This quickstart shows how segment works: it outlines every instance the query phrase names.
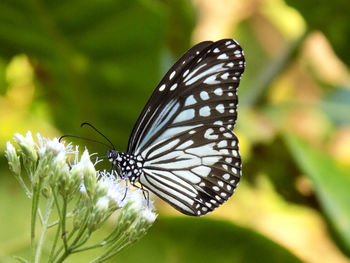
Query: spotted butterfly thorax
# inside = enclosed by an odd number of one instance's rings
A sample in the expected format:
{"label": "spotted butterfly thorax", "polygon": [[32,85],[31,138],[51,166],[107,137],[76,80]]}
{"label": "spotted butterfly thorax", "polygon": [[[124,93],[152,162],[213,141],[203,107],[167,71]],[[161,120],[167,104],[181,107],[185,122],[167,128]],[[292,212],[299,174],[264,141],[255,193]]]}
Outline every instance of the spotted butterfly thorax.
{"label": "spotted butterfly thorax", "polygon": [[199,43],[186,52],[172,67],[165,75],[154,91],[139,117],[131,133],[126,153],[109,150],[108,157],[114,167],[119,170],[123,179],[129,180],[132,185],[139,183],[142,187],[152,192],[184,214],[194,216],[202,216],[212,211],[230,198],[238,184],[241,176],[241,159],[238,146],[238,140],[233,130],[237,117],[237,107],[238,103],[237,88],[245,68],[245,62],[243,50],[235,40],[229,39],[224,39],[216,42],[208,41]]}

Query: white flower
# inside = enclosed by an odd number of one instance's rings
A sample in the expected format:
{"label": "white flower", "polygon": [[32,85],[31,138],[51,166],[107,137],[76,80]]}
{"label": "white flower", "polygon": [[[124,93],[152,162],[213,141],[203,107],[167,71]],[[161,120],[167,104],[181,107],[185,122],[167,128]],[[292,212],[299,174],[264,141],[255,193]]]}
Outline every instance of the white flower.
{"label": "white flower", "polygon": [[106,196],[104,196],[100,198],[97,201],[96,206],[99,210],[104,211],[108,210],[109,206],[109,201],[110,201],[108,197]]}
{"label": "white flower", "polygon": [[158,215],[154,212],[154,209],[150,209],[148,206],[148,208],[141,211],[141,214],[144,219],[149,223],[152,224],[156,219]]}
{"label": "white flower", "polygon": [[22,154],[25,164],[31,166],[36,162],[38,158],[36,150],[36,145],[32,137],[32,135],[30,131],[28,131],[25,137],[19,133],[15,133],[15,139],[14,137],[15,142],[19,145],[21,150],[22,150]]}

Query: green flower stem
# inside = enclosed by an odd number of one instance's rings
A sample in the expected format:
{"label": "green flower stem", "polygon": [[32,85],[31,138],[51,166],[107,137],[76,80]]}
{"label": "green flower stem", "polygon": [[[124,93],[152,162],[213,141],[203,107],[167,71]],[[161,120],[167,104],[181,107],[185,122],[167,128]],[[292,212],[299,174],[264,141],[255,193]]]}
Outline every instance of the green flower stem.
{"label": "green flower stem", "polygon": [[45,240],[48,227],[48,223],[50,215],[52,208],[53,202],[53,198],[49,198],[46,208],[44,217],[42,221],[42,224],[39,237],[37,244],[36,250],[34,258],[34,263],[39,263],[42,251],[44,240]]}
{"label": "green flower stem", "polygon": [[[48,261],[49,262],[53,262],[53,258],[57,244],[57,243],[61,229],[61,224],[58,224],[56,231],[56,232],[53,244],[51,250],[50,255]],[[51,225],[49,225],[48,227],[49,229]]]}
{"label": "green flower stem", "polygon": [[74,245],[71,246],[72,253],[75,249],[76,249],[83,245],[87,242],[91,235],[87,233],[83,239],[78,243]]}
{"label": "green flower stem", "polygon": [[84,247],[80,248],[77,248],[73,250],[72,249],[72,253],[76,253],[92,249],[102,247],[106,245],[106,243],[104,242],[99,242],[101,243],[97,243],[97,244]]}
{"label": "green flower stem", "polygon": [[[54,259],[58,258],[58,260],[54,261],[56,263],[63,262],[64,259],[69,256],[70,253],[72,253],[72,249],[70,248],[74,247],[77,242],[79,242],[80,239],[86,230],[87,223],[89,218],[88,215],[89,214],[88,211],[87,211],[84,217],[85,219],[83,223],[82,223],[76,236],[74,240],[70,246],[69,247],[67,242],[67,248],[65,245],[60,247],[56,253],[54,257]],[[74,229],[69,235],[67,239],[66,238],[67,241],[71,239],[75,233],[76,231],[76,229]],[[64,247],[64,253],[59,257],[60,254],[63,249]],[[63,221],[61,224],[63,228]],[[65,233],[63,230],[62,233]],[[61,214],[60,218],[62,216]]]}
{"label": "green flower stem", "polygon": [[26,185],[21,176],[21,175],[14,174],[14,176],[24,190],[27,197],[30,199],[32,198],[32,193]]}
{"label": "green flower stem", "polygon": [[68,249],[66,250],[65,250],[61,257],[60,257],[55,261],[53,262],[57,263],[60,263],[64,261],[71,253],[69,249]]}
{"label": "green flower stem", "polygon": [[37,216],[38,208],[42,183],[42,180],[39,176],[37,187],[34,185],[33,191],[32,206],[31,226],[31,240],[32,256],[32,260],[34,263],[35,255],[35,236],[36,220]]}
{"label": "green flower stem", "polygon": [[100,256],[93,260],[88,263],[100,263],[107,260],[112,257],[116,254],[126,246],[132,243],[132,242],[129,241],[127,235],[123,234],[113,245],[109,247],[107,251]]}
{"label": "green flower stem", "polygon": [[23,258],[18,256],[16,256],[12,257],[20,262],[25,263],[30,263],[30,262]]}
{"label": "green flower stem", "polygon": [[64,196],[63,200],[63,204],[61,217],[62,221],[62,232],[63,242],[65,250],[66,252],[68,249],[67,235],[66,230],[66,222],[67,206],[67,200]]}
{"label": "green flower stem", "polygon": [[79,231],[76,236],[74,240],[71,244],[71,247],[75,247],[76,245],[84,234],[84,233],[87,229],[88,222],[90,218],[89,215],[90,210],[87,210],[84,217],[85,218],[81,225],[79,229]]}

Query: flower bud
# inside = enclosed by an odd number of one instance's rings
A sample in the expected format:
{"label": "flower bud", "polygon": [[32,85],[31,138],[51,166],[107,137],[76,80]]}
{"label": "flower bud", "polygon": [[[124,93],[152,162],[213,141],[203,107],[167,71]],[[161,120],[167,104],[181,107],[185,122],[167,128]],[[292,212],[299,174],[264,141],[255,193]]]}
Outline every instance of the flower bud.
{"label": "flower bud", "polygon": [[6,146],[5,155],[8,161],[11,171],[15,173],[15,175],[20,176],[21,170],[20,157],[18,156],[14,147],[10,142],[7,142]]}
{"label": "flower bud", "polygon": [[94,166],[90,159],[89,154],[87,150],[85,150],[79,162],[72,168],[72,172],[82,174],[85,188],[87,193],[90,198],[93,198],[95,193],[96,187],[97,178],[96,177],[96,171]]}
{"label": "flower bud", "polygon": [[27,131],[25,138],[22,134],[15,133],[15,137],[14,139],[18,144],[20,147],[22,154],[24,166],[28,167],[32,170],[38,159],[38,157],[36,149],[36,145],[33,139],[30,131]]}

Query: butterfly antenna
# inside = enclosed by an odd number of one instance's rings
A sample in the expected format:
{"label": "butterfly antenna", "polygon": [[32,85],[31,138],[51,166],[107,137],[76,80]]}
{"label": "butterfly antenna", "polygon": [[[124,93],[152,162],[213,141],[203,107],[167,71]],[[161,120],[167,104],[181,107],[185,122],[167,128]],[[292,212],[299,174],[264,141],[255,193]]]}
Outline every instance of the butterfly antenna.
{"label": "butterfly antenna", "polygon": [[97,132],[98,133],[109,142],[113,149],[114,151],[115,149],[115,148],[112,142],[101,132],[91,124],[87,122],[85,122],[80,125],[81,128],[86,125],[87,125]]}
{"label": "butterfly antenna", "polygon": [[59,141],[60,143],[62,139],[65,138],[75,138],[84,140],[92,142],[98,143],[107,147],[110,148],[110,145],[104,143],[99,141],[83,137],[76,136],[72,135],[64,135],[60,137],[59,136]]}

